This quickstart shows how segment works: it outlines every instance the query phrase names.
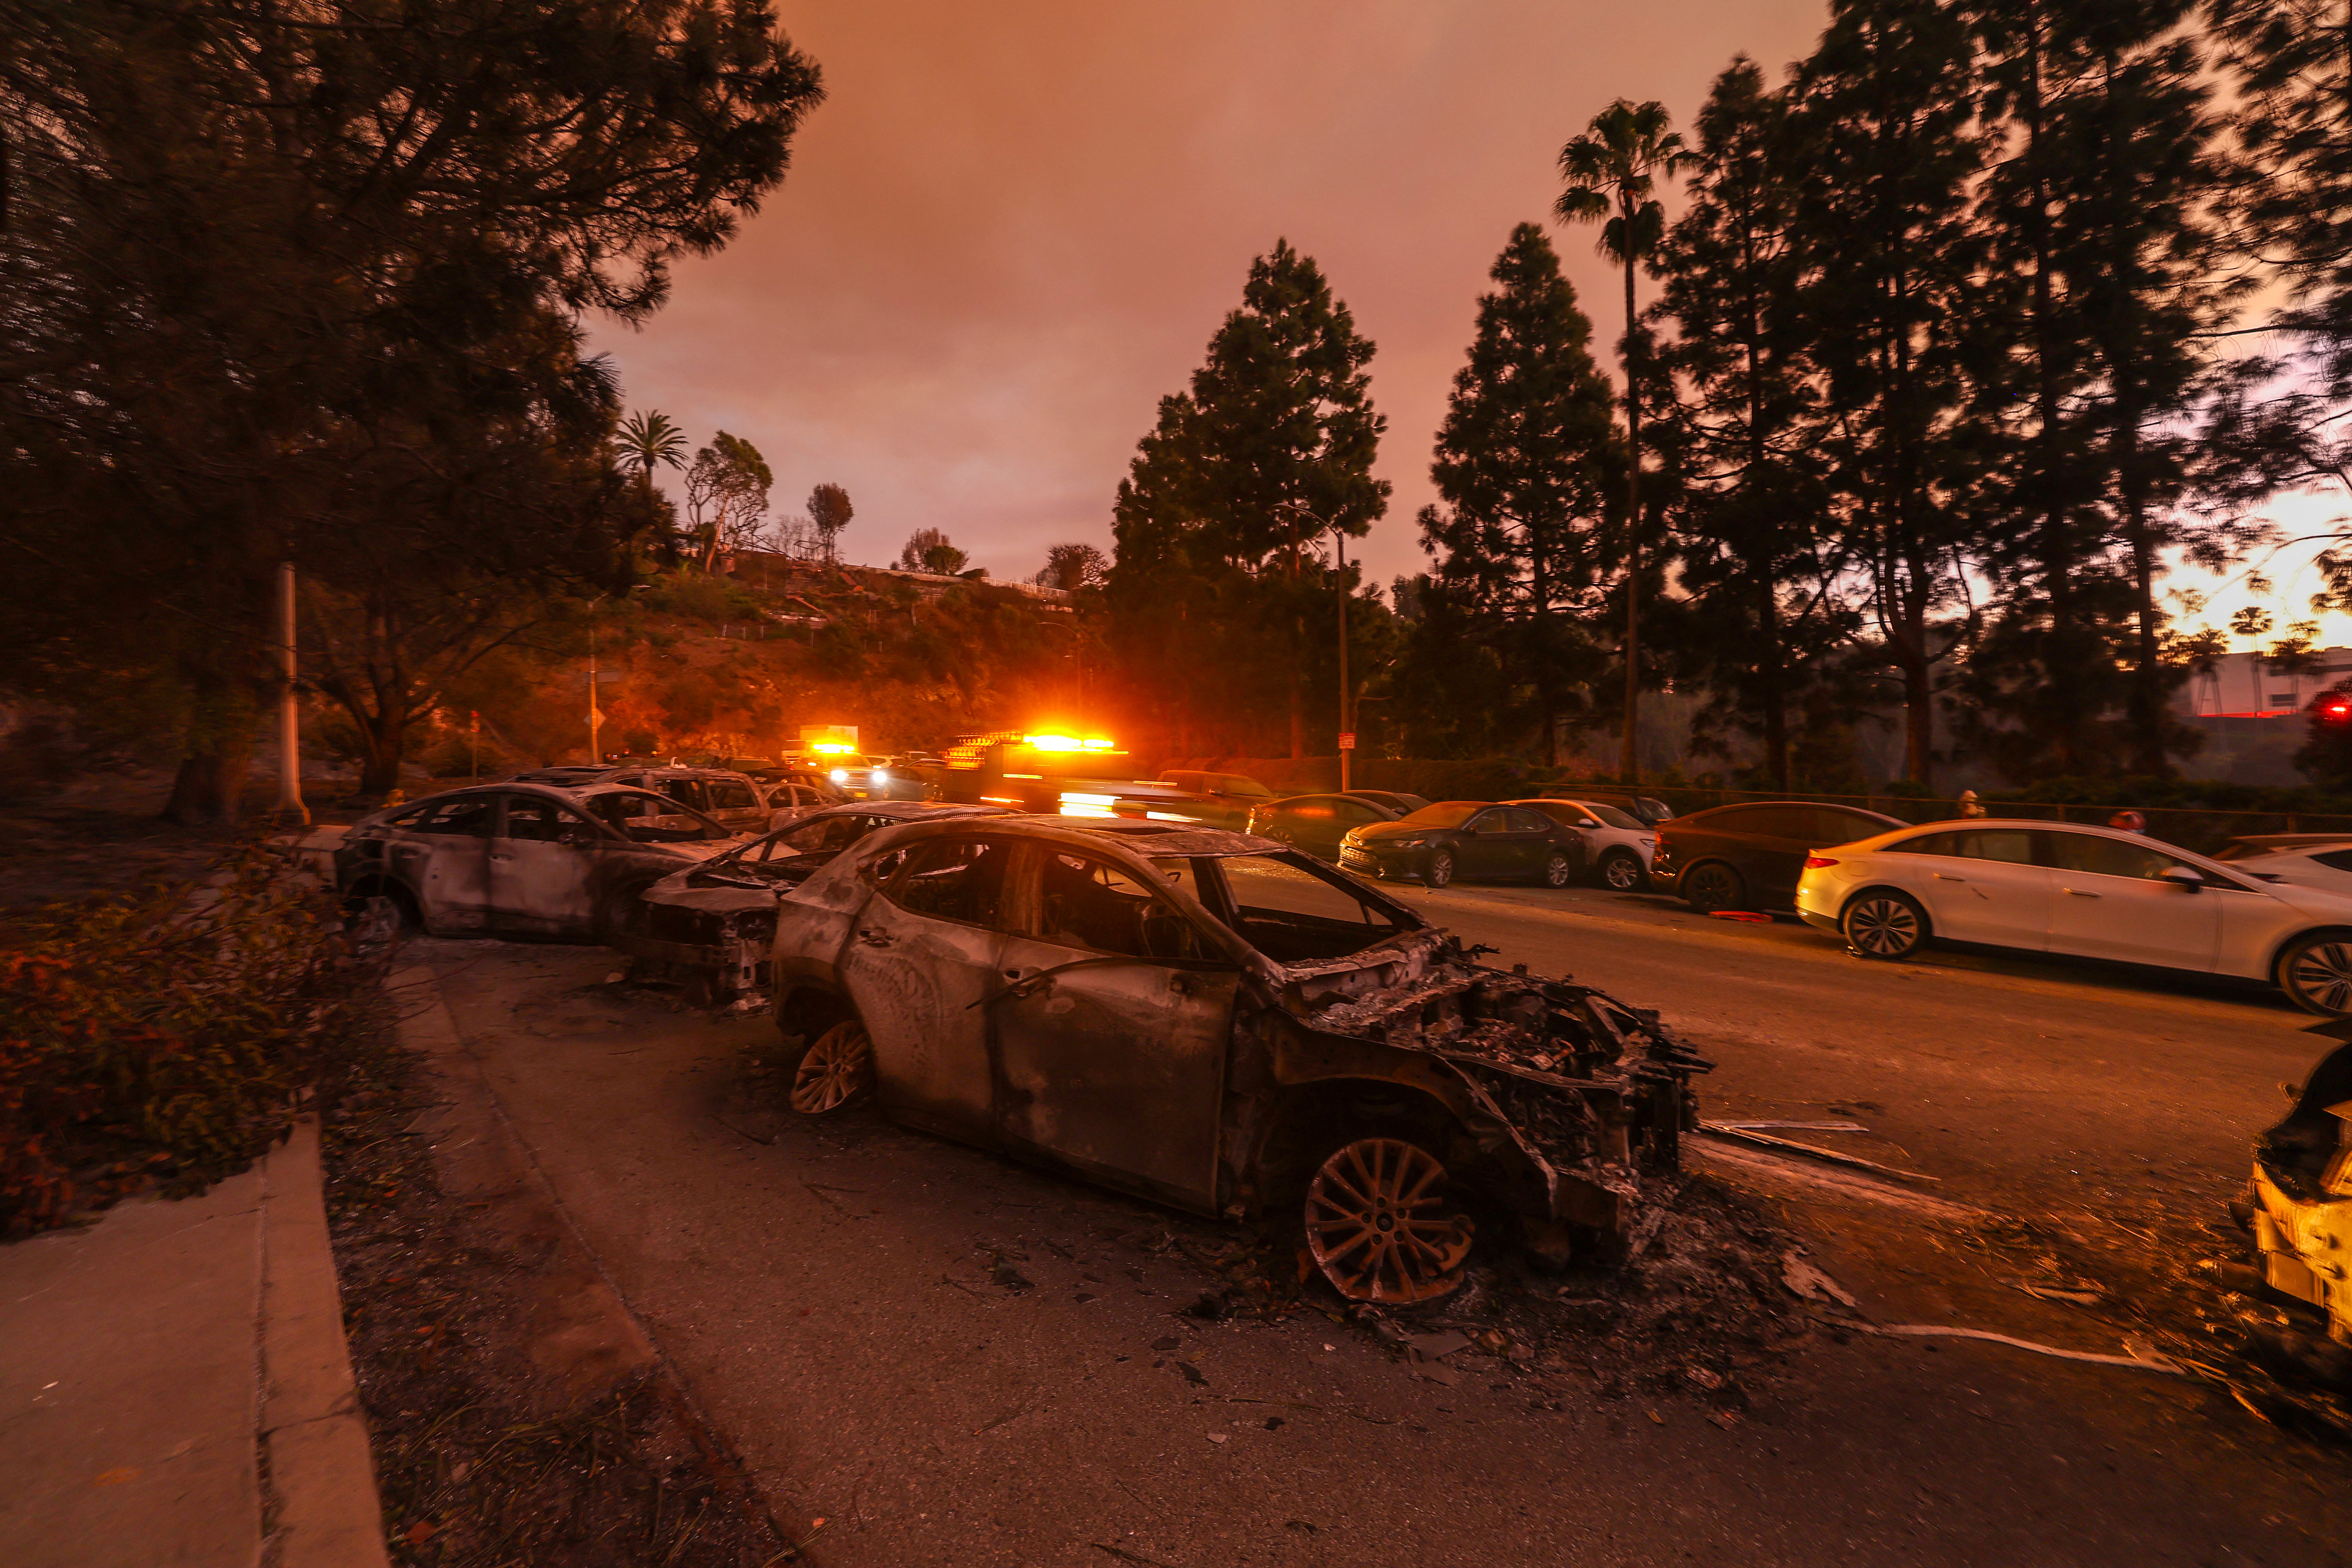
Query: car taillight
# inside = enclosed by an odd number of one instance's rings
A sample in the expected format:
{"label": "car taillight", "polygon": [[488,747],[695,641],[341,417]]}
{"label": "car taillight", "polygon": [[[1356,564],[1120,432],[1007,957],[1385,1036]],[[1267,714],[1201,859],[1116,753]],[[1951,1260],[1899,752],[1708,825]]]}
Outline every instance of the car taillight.
{"label": "car taillight", "polygon": [[1835,858],[1811,854],[1804,861],[1804,867],[1808,869],[1833,867],[1840,862]]}

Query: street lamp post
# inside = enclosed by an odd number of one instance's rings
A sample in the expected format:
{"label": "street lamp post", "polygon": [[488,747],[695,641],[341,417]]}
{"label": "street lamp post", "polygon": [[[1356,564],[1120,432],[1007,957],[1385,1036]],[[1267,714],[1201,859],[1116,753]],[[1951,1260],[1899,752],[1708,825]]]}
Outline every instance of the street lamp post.
{"label": "street lamp post", "polygon": [[1338,742],[1340,791],[1345,794],[1350,787],[1350,763],[1356,738],[1352,729],[1348,651],[1345,532],[1338,524],[1328,522],[1300,502],[1281,502],[1282,507],[1314,522],[1318,529],[1328,528],[1334,534],[1337,563],[1339,713]]}
{"label": "street lamp post", "polygon": [[[599,679],[596,647],[596,611],[604,597],[612,596],[609,591],[596,595],[590,601],[588,623],[588,720],[590,745],[589,765],[597,766],[602,764],[600,730],[603,717],[599,704]],[[646,592],[652,584],[639,584],[627,590],[631,595]]]}

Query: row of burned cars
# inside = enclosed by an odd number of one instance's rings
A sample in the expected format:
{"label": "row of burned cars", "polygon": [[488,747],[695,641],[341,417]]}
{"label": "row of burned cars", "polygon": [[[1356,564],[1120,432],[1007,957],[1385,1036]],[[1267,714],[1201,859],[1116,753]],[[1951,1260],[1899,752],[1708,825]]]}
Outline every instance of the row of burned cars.
{"label": "row of burned cars", "polygon": [[877,801],[821,806],[759,834],[744,833],[637,784],[516,782],[452,791],[362,820],[335,852],[337,883],[355,909],[442,937],[481,934],[600,941],[629,955],[635,980],[678,984],[703,1005],[770,1008],[782,1033],[792,1110],[818,1117],[868,1098],[894,1120],[1203,1215],[1288,1224],[1334,1289],[1356,1301],[1410,1304],[1455,1289],[1476,1245],[1510,1246],[1544,1265],[1621,1250],[1697,1116],[1690,1079],[1706,1067],[1652,1013],[1581,984],[1496,969],[1380,888],[1272,839],[1184,823],[1034,816],[1000,807]]}

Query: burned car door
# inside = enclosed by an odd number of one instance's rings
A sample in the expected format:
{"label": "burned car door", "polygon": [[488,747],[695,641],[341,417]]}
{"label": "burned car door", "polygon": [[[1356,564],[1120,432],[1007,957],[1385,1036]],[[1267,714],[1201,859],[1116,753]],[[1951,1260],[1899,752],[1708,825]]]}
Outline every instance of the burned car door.
{"label": "burned car door", "polygon": [[1074,849],[1042,845],[1034,865],[1035,889],[1026,929],[1007,935],[1001,955],[1004,981],[992,1003],[996,1127],[1007,1144],[1074,1168],[1102,1183],[1204,1212],[1216,1212],[1215,1162],[1224,1074],[1241,969],[1178,906],[1117,863]]}
{"label": "burned car door", "polygon": [[507,796],[503,830],[490,846],[490,892],[494,922],[502,929],[548,934],[596,934],[597,913],[593,885],[596,858],[607,837],[591,822],[544,796],[516,795]]}
{"label": "burned car door", "polygon": [[707,814],[723,824],[746,830],[762,830],[770,824],[770,812],[748,780],[728,775],[708,775],[702,782],[708,801]]}
{"label": "burned car door", "polygon": [[479,931],[490,920],[489,849],[498,826],[499,798],[488,794],[456,796],[436,806],[391,847],[390,862],[415,891],[425,929],[437,934]]}
{"label": "burned car door", "polygon": [[1002,985],[997,972],[1018,846],[1004,840],[950,836],[925,841],[884,861],[875,891],[852,922],[836,967],[872,1042],[877,1097],[892,1114],[915,1125],[978,1142],[991,1142],[991,1083],[986,1041],[986,998]]}

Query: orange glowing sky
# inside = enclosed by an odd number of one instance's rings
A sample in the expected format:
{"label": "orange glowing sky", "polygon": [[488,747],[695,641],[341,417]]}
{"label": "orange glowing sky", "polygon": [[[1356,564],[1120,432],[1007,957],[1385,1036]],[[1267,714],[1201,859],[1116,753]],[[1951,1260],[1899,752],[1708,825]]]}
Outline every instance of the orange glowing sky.
{"label": "orange glowing sky", "polygon": [[[1161,395],[1182,386],[1258,254],[1284,236],[1319,261],[1378,350],[1372,395],[1390,421],[1379,467],[1396,492],[1362,552],[1376,581],[1421,567],[1413,513],[1431,498],[1427,457],[1491,261],[1515,223],[1549,214],[1558,148],[1612,98],[1659,99],[1686,125],[1716,73],[1742,50],[1774,70],[1808,51],[1825,17],[1818,0],[1626,5],[1306,0],[1179,4],[784,0],[786,30],[822,64],[829,96],[795,142],[792,174],[727,252],[677,268],[673,302],[642,332],[600,329],[632,408],[666,410],[698,446],[720,427],[754,441],[774,468],[776,510],[791,512],[820,480],[845,485],[857,510],[842,543],[846,560],[887,563],[916,528],[939,527],[997,576],[1027,575],[1065,539],[1108,544],[1112,496]],[[1620,331],[1612,277],[1584,230],[1554,234],[1605,345]]]}

